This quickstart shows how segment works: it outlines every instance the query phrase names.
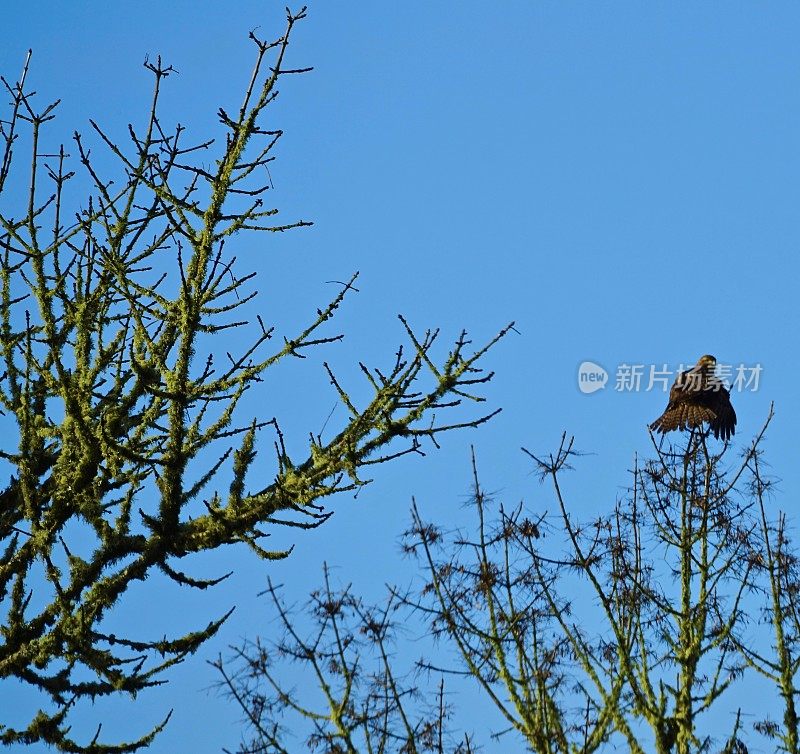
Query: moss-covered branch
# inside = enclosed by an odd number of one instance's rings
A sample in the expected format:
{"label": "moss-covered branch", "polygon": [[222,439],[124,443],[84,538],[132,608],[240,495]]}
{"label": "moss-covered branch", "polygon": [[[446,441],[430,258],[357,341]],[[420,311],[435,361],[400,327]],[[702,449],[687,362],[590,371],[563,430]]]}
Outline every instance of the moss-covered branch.
{"label": "moss-covered branch", "polygon": [[[327,328],[352,289],[355,275],[327,305],[313,311],[306,326],[271,347],[278,324],[266,327],[257,311],[252,271],[238,276],[225,244],[242,232],[277,232],[310,224],[304,220],[276,222],[277,209],[263,206],[267,185],[258,182],[282,134],[263,127],[265,113],[285,76],[305,69],[287,68],[285,61],[292,30],[306,13],[288,13],[285,31],[272,43],[251,35],[257,58],[239,110],[234,116],[218,111],[223,137],[186,146],[183,126],[170,133],[159,118],[159,103],[172,69],[159,60],[145,62],[155,84],[143,130],[130,126],[127,143],[118,142],[93,121],[90,137],[74,134],[75,171],[64,149],[46,146],[57,102],[40,107],[28,87],[28,62],[18,84],[5,84],[13,100],[0,132],[0,407],[5,415],[1,454],[10,478],[0,494],[0,602],[6,613],[0,632],[0,678],[17,677],[42,691],[51,704],[22,729],[0,728],[0,742],[49,743],[64,751],[132,751],[146,745],[161,726],[138,741],[106,746],[95,740],[80,746],[68,737],[67,713],[82,699],[138,691],[163,680],[163,671],[194,651],[218,630],[225,616],[183,636],[154,640],[109,634],[103,623],[130,586],[158,570],[178,585],[207,589],[220,579],[198,579],[176,561],[228,544],[245,543],[264,559],[285,557],[288,552],[265,550],[261,541],[271,525],[315,527],[329,517],[323,506],[329,496],[367,484],[362,469],[435,444],[440,432],[483,424],[493,412],[446,422],[438,417],[463,401],[483,401],[470,391],[491,379],[479,365],[489,345],[471,352],[464,333],[437,367],[437,333],[417,336],[403,319],[399,335],[406,340],[386,372],[359,365],[372,394],[362,403],[350,398],[341,380],[326,366],[333,392],[346,407],[346,417],[331,438],[312,435],[303,457],[290,459],[280,422],[291,418],[291,405],[257,417],[242,415],[242,397],[262,390],[264,373],[313,348],[337,343],[343,337]],[[92,155],[91,138],[107,151],[119,170],[108,177]],[[253,333],[240,353],[231,354],[225,344],[232,328]],[[27,127],[29,160],[18,173],[17,139]],[[73,186],[89,195],[79,211],[67,205]],[[262,450],[266,438],[275,439],[275,456]],[[27,184],[22,201],[17,186]]]}

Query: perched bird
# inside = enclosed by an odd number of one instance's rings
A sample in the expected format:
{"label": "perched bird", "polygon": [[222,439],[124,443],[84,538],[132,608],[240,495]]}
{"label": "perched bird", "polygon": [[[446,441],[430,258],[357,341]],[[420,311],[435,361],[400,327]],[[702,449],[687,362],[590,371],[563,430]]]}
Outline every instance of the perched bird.
{"label": "perched bird", "polygon": [[679,374],[670,390],[669,401],[664,413],[650,425],[650,429],[663,434],[669,431],[699,428],[706,422],[716,438],[727,442],[734,433],[737,419],[730,398],[729,392],[715,375],[716,361],[715,356],[705,355],[700,358],[695,366]]}

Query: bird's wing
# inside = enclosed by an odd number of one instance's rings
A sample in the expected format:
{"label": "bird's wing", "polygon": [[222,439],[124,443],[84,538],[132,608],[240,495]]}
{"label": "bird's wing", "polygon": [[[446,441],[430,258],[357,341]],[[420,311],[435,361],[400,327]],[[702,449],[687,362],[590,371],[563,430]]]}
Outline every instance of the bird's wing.
{"label": "bird's wing", "polygon": [[711,413],[698,403],[698,389],[700,385],[697,367],[679,373],[670,389],[669,402],[663,414],[650,425],[651,430],[664,433],[678,429],[683,430],[689,428],[698,427],[705,421],[710,422],[713,417]]}
{"label": "bird's wing", "polygon": [[682,430],[700,427],[704,421],[710,423],[715,420],[716,416],[710,407],[694,401],[684,399],[671,402],[660,418],[651,424],[651,430],[663,433],[678,429]]}
{"label": "bird's wing", "polygon": [[718,390],[705,392],[706,400],[706,404],[713,413],[714,418],[708,422],[715,437],[724,441],[728,441],[735,432],[735,428],[737,421],[736,413],[731,403],[729,392],[726,388],[720,385]]}

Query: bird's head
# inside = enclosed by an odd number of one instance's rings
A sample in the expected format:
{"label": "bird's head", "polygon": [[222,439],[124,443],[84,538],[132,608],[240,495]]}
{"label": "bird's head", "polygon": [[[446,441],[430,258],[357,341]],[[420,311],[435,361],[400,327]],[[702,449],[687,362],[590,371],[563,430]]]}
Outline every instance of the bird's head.
{"label": "bird's head", "polygon": [[716,358],[712,355],[707,354],[702,356],[698,359],[696,367],[702,370],[707,370],[710,372],[714,372],[716,365]]}

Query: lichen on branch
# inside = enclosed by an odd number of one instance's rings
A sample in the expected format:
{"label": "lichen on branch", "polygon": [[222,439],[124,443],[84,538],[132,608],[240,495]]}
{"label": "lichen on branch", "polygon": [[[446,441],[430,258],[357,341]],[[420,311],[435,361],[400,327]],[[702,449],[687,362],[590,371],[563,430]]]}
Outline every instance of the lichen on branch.
{"label": "lichen on branch", "polygon": [[[246,314],[256,294],[247,288],[255,273],[238,274],[225,242],[244,232],[268,234],[309,225],[307,220],[276,222],[277,209],[265,203],[270,184],[261,181],[283,132],[264,128],[264,116],[285,76],[310,70],[286,67],[285,58],[293,28],[306,12],[288,13],[285,31],[272,43],[249,34],[257,52],[254,68],[237,113],[217,112],[225,138],[186,145],[184,125],[169,132],[158,115],[162,89],[173,69],[159,59],[144,62],[155,82],[144,130],[129,126],[128,142],[118,142],[93,120],[89,137],[76,133],[70,148],[48,146],[48,128],[59,102],[40,107],[27,82],[30,56],[17,83],[2,80],[12,105],[0,122],[0,401],[4,426],[0,455],[10,472],[0,496],[0,603],[5,613],[0,642],[0,678],[16,678],[41,690],[49,703],[23,728],[0,726],[2,744],[45,742],[63,751],[126,752],[146,746],[167,720],[136,741],[80,744],[69,737],[68,714],[79,700],[139,691],[164,681],[164,671],[193,652],[219,629],[227,614],[180,637],[152,639],[108,633],[103,623],[131,585],[158,571],[181,586],[207,590],[226,577],[202,580],[176,564],[193,554],[243,542],[265,559],[286,557],[288,551],[266,549],[261,542],[272,525],[312,528],[326,521],[325,498],[366,484],[365,468],[422,450],[448,430],[481,425],[496,412],[446,423],[440,415],[465,401],[483,402],[473,391],[492,378],[481,370],[482,356],[509,328],[475,351],[463,332],[441,364],[437,364],[435,331],[417,335],[401,317],[406,344],[398,349],[388,371],[359,365],[372,396],[360,405],[326,363],[327,377],[347,416],[330,440],[311,433],[306,457],[291,459],[277,416],[243,416],[242,396],[262,389],[264,374],[290,359],[342,340],[328,325],[354,287],[356,272],[326,305],[314,311],[305,327],[274,346],[276,328]],[[231,329],[255,333],[239,354],[225,351]],[[89,194],[82,209],[71,209],[71,185],[88,180]],[[259,439],[268,431],[274,436],[274,458]],[[93,155],[90,140],[106,151],[105,162]],[[105,177],[109,158],[123,176]]]}

